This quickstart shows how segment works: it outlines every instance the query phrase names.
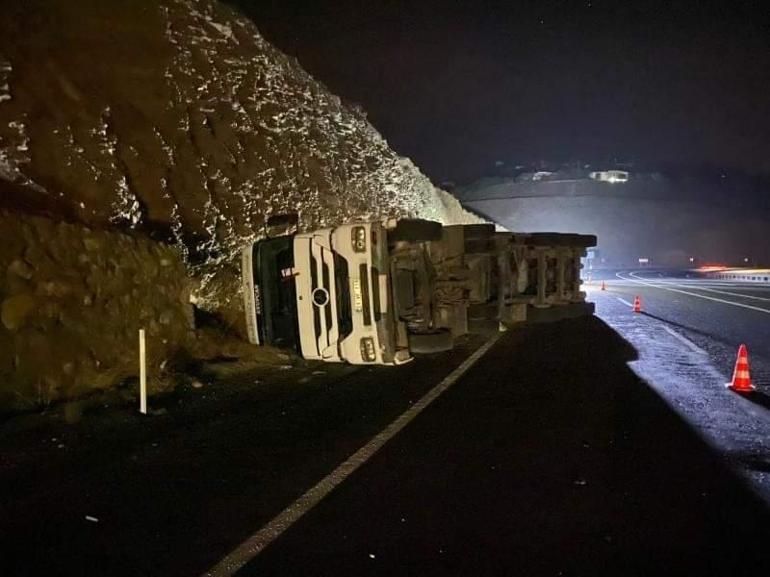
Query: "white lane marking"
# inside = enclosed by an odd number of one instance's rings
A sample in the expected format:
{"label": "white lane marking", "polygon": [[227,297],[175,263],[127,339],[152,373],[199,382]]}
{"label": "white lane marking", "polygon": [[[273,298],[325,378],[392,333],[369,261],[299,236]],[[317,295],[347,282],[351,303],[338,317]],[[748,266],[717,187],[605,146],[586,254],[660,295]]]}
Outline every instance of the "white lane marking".
{"label": "white lane marking", "polygon": [[701,290],[718,294],[722,294],[726,295],[751,299],[762,301],[770,301],[770,298],[766,297],[762,297],[734,292],[713,289],[711,288],[693,286],[691,287],[687,287],[697,290]]}
{"label": "white lane marking", "polygon": [[633,304],[619,297],[617,297],[615,298],[623,304],[629,307],[633,307]]}
{"label": "white lane marking", "polygon": [[689,339],[685,337],[676,331],[665,325],[662,325],[663,329],[676,338],[684,344],[694,352],[700,354],[705,355],[709,354],[707,352],[699,347]]}
{"label": "white lane marking", "polygon": [[661,280],[653,279],[646,279],[649,280],[654,280],[663,284],[676,284],[684,286],[697,286],[718,287],[722,288],[726,287],[731,288],[752,288],[759,289],[763,287],[755,287],[750,285],[724,282],[723,283],[704,280],[692,280],[678,279],[674,280],[667,276],[666,278]]}
{"label": "white lane marking", "polygon": [[303,495],[291,504],[264,526],[238,546],[213,567],[204,574],[205,577],[230,577],[259,554],[362,465],[368,461],[373,455],[461,377],[497,342],[502,333],[497,333],[472,354],[458,367],[395,420]]}
{"label": "white lane marking", "polygon": [[[737,284],[731,283],[717,284],[706,281],[678,280],[672,280],[667,279],[663,280],[655,280],[656,283],[668,286],[677,286],[681,288],[688,288],[694,290],[699,290],[732,296],[763,301],[770,301],[770,298],[753,295],[745,294],[741,292],[733,292],[740,290],[755,290],[760,289],[766,292],[770,287],[758,287],[747,284]],[[717,290],[716,286],[721,289],[728,288],[735,290],[732,291]],[[645,280],[652,280],[645,277],[639,277],[632,273],[631,274],[637,278],[645,278]]]}
{"label": "white lane marking", "polygon": [[[740,283],[741,282],[720,281],[704,278],[692,279],[673,277],[643,277],[637,277],[650,281],[654,281],[663,284],[674,284],[684,286],[703,286],[725,288],[738,288],[762,291],[766,291],[770,290],[770,285],[764,284],[746,282]],[[633,274],[637,274],[635,270]]]}
{"label": "white lane marking", "polygon": [[628,279],[620,276],[620,273],[615,273],[619,278],[640,284],[672,292],[679,293],[703,299],[752,310],[765,313],[770,315],[770,310],[746,304],[695,293],[648,282],[635,275],[632,271],[628,274],[634,278],[632,279]]}

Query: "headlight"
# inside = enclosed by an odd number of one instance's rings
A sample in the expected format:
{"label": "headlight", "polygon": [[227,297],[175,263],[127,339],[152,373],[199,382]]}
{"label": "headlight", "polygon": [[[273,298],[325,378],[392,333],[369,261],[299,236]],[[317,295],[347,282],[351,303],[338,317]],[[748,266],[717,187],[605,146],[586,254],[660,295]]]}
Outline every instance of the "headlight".
{"label": "headlight", "polygon": [[361,353],[363,360],[368,362],[372,362],[376,361],[376,355],[375,346],[373,338],[369,337],[363,337],[360,342]]}
{"label": "headlight", "polygon": [[366,249],[366,228],[359,226],[355,226],[357,227],[353,227],[351,234],[352,247],[355,252],[364,252]]}

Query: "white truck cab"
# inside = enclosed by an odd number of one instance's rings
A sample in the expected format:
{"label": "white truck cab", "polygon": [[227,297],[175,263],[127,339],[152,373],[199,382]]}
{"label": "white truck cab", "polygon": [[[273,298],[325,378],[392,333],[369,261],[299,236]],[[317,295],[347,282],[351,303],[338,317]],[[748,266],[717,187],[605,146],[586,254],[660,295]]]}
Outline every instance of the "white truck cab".
{"label": "white truck cab", "polygon": [[294,347],[307,359],[356,364],[400,365],[413,359],[404,338],[399,337],[407,332],[404,323],[396,317],[390,278],[390,263],[386,221],[355,223],[308,232],[265,239],[244,248],[242,252],[243,291],[249,339],[252,343]]}

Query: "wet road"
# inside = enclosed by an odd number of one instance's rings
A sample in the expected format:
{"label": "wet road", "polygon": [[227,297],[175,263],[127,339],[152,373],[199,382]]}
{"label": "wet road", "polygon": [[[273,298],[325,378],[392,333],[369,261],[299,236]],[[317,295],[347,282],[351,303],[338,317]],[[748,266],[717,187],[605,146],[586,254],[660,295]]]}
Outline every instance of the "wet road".
{"label": "wet road", "polygon": [[[747,344],[754,384],[760,392],[770,394],[770,284],[746,283],[690,278],[687,273],[641,271],[622,271],[607,280],[608,294],[626,301],[625,305],[639,295],[642,299],[644,313],[686,338],[706,353],[707,357],[723,374],[726,383],[731,378],[738,348],[742,344]],[[598,307],[606,306],[602,299],[596,298]],[[603,297],[593,286],[592,296]]]}
{"label": "wet road", "polygon": [[[596,302],[597,314],[637,350],[640,359],[631,364],[633,370],[709,443],[728,460],[766,501],[770,504],[770,286],[692,278],[686,272],[654,271],[624,271],[605,276],[606,291],[599,290],[601,279],[587,288],[590,298]],[[738,395],[724,387],[731,380],[739,345],[747,344],[754,392]],[[635,296],[642,298],[642,314],[634,314],[631,309]]]}

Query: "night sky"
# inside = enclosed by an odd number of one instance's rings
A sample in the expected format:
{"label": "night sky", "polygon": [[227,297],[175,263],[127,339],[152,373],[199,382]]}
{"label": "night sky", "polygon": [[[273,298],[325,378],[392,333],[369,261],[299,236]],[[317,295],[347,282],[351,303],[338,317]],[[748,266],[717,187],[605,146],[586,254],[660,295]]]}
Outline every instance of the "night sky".
{"label": "night sky", "polygon": [[409,156],[436,182],[450,180],[462,183],[493,172],[496,160],[505,162],[626,160],[648,165],[710,165],[739,168],[754,172],[770,172],[770,8],[763,2],[564,2],[335,1],[300,2],[292,0],[230,0],[254,20],[266,38],[285,52],[295,56],[307,70],[345,100],[362,105],[370,119],[399,153]]}

